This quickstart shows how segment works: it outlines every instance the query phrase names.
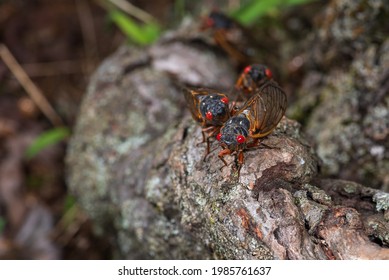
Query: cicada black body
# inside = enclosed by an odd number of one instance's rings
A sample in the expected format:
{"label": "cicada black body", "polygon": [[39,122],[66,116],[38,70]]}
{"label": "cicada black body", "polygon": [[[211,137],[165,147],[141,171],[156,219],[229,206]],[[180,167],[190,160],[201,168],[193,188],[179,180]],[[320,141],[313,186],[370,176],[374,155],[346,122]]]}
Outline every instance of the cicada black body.
{"label": "cicada black body", "polygon": [[255,90],[252,97],[221,127],[220,132],[216,137],[223,149],[218,155],[225,165],[228,165],[223,156],[236,152],[239,166],[238,172],[244,161],[244,150],[254,147],[259,146],[259,139],[269,135],[276,127],[286,112],[287,100],[285,92],[274,81],[270,81],[259,88]]}
{"label": "cicada black body", "polygon": [[237,81],[235,85],[236,90],[243,95],[244,100],[246,100],[254,94],[255,90],[263,86],[267,82],[272,79],[273,75],[271,70],[266,66],[262,64],[253,64],[244,68]]}
{"label": "cicada black body", "polygon": [[199,123],[202,128],[203,142],[207,142],[207,155],[210,151],[210,139],[219,133],[221,126],[230,118],[229,101],[228,97],[224,94],[212,89],[200,88],[196,89],[183,89],[187,104],[194,120]]}

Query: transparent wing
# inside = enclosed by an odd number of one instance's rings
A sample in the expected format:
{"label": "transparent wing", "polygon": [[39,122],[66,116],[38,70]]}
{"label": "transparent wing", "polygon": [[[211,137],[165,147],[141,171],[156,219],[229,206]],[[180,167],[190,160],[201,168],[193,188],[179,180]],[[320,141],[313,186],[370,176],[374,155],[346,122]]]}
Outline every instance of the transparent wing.
{"label": "transparent wing", "polygon": [[203,122],[203,118],[200,111],[200,103],[202,98],[200,97],[206,96],[211,94],[215,94],[225,96],[225,95],[213,89],[201,88],[184,88],[183,90],[187,105],[191,113],[194,120],[200,123]]}
{"label": "transparent wing", "polygon": [[215,32],[214,36],[215,40],[224,51],[230,56],[237,61],[239,61],[243,63],[246,63],[248,59],[244,53],[235,45],[226,38],[226,32],[228,32],[229,31],[220,30]]}
{"label": "transparent wing", "polygon": [[274,81],[269,81],[260,88],[256,90],[254,94],[235,115],[244,114],[249,118],[251,124],[250,129],[251,133],[254,138],[260,138],[269,134],[275,128],[282,118],[285,113],[287,105],[287,100],[286,95],[282,88],[277,85]]}

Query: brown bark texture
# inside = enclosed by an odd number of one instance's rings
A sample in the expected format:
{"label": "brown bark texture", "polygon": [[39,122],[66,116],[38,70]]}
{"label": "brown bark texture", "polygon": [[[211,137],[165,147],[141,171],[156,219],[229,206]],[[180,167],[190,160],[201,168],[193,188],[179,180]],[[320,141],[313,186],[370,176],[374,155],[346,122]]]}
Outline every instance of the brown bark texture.
{"label": "brown bark texture", "polygon": [[[92,78],[67,154],[68,180],[69,186],[83,208],[94,219],[96,232],[103,235],[112,242],[118,258],[141,259],[389,259],[389,194],[377,188],[373,188],[336,176],[328,171],[328,161],[322,159],[320,145],[325,144],[320,131],[331,133],[330,117],[318,119],[319,132],[306,131],[312,137],[306,137],[302,127],[297,121],[284,117],[273,133],[262,139],[263,146],[244,152],[245,161],[238,177],[235,155],[225,156],[230,165],[224,167],[217,155],[220,150],[217,142],[212,142],[210,154],[204,159],[206,146],[202,141],[201,129],[191,118],[182,94],[182,85],[210,87],[226,91],[232,88],[237,73],[229,59],[208,40],[184,26],[180,30],[166,34],[157,44],[145,49],[123,47],[104,62]],[[291,40],[279,52],[285,52],[281,64],[294,57],[293,48],[315,58],[320,53],[330,59],[316,59],[317,66],[307,63],[305,75],[311,77],[319,71],[334,74],[334,63],[328,49],[323,49],[322,42],[333,41],[347,47],[348,41],[320,33],[320,41],[312,34],[309,48],[306,40],[302,43]],[[320,95],[334,85],[312,82],[304,81],[299,90],[301,98],[287,115],[298,115],[298,108],[313,115],[308,127],[313,127],[313,122],[322,106],[332,108]],[[320,30],[330,30],[337,27],[338,21],[330,19],[331,9],[338,13],[351,8],[331,2],[325,10]],[[365,157],[363,163],[354,163],[355,157],[350,150],[348,161],[342,157],[339,173],[344,174],[348,164],[354,168],[376,163],[377,157]],[[368,149],[379,145],[383,146],[382,162],[389,161],[384,142],[348,140],[355,149],[359,143]],[[378,1],[379,5],[364,7],[368,11],[378,9],[371,19],[375,21],[388,11],[385,1]],[[357,54],[349,63],[356,63],[370,49],[362,47],[353,51]],[[334,137],[340,137],[350,122],[334,122],[340,126]],[[346,78],[356,74],[349,68],[338,68]],[[370,106],[388,106],[386,95]],[[353,126],[361,130],[367,121],[356,121]],[[371,180],[375,183],[384,181],[380,173]],[[320,92],[308,98],[304,94],[307,90]],[[367,181],[360,173],[356,172],[356,181]],[[361,34],[369,38],[378,32]],[[375,31],[377,25],[364,25]],[[324,103],[319,104],[311,98],[318,98]],[[364,117],[370,117],[369,107]],[[345,98],[353,93],[345,91]]]}

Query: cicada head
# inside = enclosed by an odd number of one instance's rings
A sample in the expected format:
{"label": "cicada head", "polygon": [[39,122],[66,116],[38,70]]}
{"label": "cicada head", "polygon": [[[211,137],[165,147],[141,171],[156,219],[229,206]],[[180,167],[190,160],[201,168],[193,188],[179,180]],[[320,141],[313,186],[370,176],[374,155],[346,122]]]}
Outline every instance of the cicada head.
{"label": "cicada head", "polygon": [[200,104],[200,111],[203,118],[206,124],[214,126],[220,126],[224,124],[228,119],[230,117],[228,104],[229,102],[228,98],[224,95],[218,94],[212,94],[202,97]]}
{"label": "cicada head", "polygon": [[241,74],[236,84],[236,88],[246,94],[248,94],[252,93],[255,89],[260,87],[262,85],[267,81],[271,79],[272,79],[272,73],[270,69],[266,66],[262,64],[253,64],[246,67]]}
{"label": "cicada head", "polygon": [[224,124],[216,138],[224,146],[225,146],[232,151],[242,150],[246,146],[247,140],[249,133],[250,121],[243,115],[238,115],[240,116],[235,116],[231,118]]}
{"label": "cicada head", "polygon": [[205,19],[202,25],[202,29],[228,29],[233,27],[234,25],[234,21],[230,18],[224,14],[218,11],[212,11]]}

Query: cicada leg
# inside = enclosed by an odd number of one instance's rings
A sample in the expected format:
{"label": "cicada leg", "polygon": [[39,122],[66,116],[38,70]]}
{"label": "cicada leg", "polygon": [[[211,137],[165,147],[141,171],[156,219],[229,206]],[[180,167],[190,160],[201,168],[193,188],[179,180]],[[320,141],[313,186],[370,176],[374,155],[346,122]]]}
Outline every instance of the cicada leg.
{"label": "cicada leg", "polygon": [[249,143],[246,145],[246,149],[251,149],[257,147],[262,143],[259,142],[259,138],[253,138],[253,141]]}
{"label": "cicada leg", "polygon": [[202,131],[202,141],[198,143],[197,142],[197,146],[198,146],[204,143],[212,136],[213,136],[215,128],[214,126],[210,126],[210,127],[203,128]]}
{"label": "cicada leg", "polygon": [[255,148],[262,149],[260,148],[271,149],[279,149],[279,147],[274,147],[267,145],[260,141],[260,138],[254,138],[254,140],[246,145],[246,150],[255,149]]}
{"label": "cicada leg", "polygon": [[206,152],[203,158],[203,161],[205,161],[207,157],[211,152],[210,148],[211,144],[211,138],[219,131],[218,129],[220,128],[213,126],[205,128],[202,129],[203,142],[196,144],[198,145],[204,143],[205,141],[207,145]]}
{"label": "cicada leg", "polygon": [[240,150],[238,153],[237,159],[238,167],[238,179],[240,176],[240,171],[242,166],[244,162],[244,155],[243,150]]}
{"label": "cicada leg", "polygon": [[208,136],[206,140],[207,146],[206,152],[203,158],[203,161],[205,161],[207,157],[211,152],[210,150],[211,140],[210,140],[212,136]]}
{"label": "cicada leg", "polygon": [[[227,148],[226,148],[219,152],[218,156],[219,158],[225,164],[219,169],[221,170],[232,163],[228,164],[224,158],[224,156],[229,155],[230,155],[233,153],[235,153],[235,150],[234,152]],[[238,153],[236,160],[237,160],[237,164],[238,178],[240,175],[240,170],[244,162],[244,155],[243,150],[240,150]]]}
{"label": "cicada leg", "polygon": [[230,149],[226,148],[224,149],[223,150],[219,152],[218,156],[220,160],[224,163],[224,167],[223,165],[220,169],[221,170],[225,167],[229,165],[224,158],[224,156],[229,155],[233,152]]}

